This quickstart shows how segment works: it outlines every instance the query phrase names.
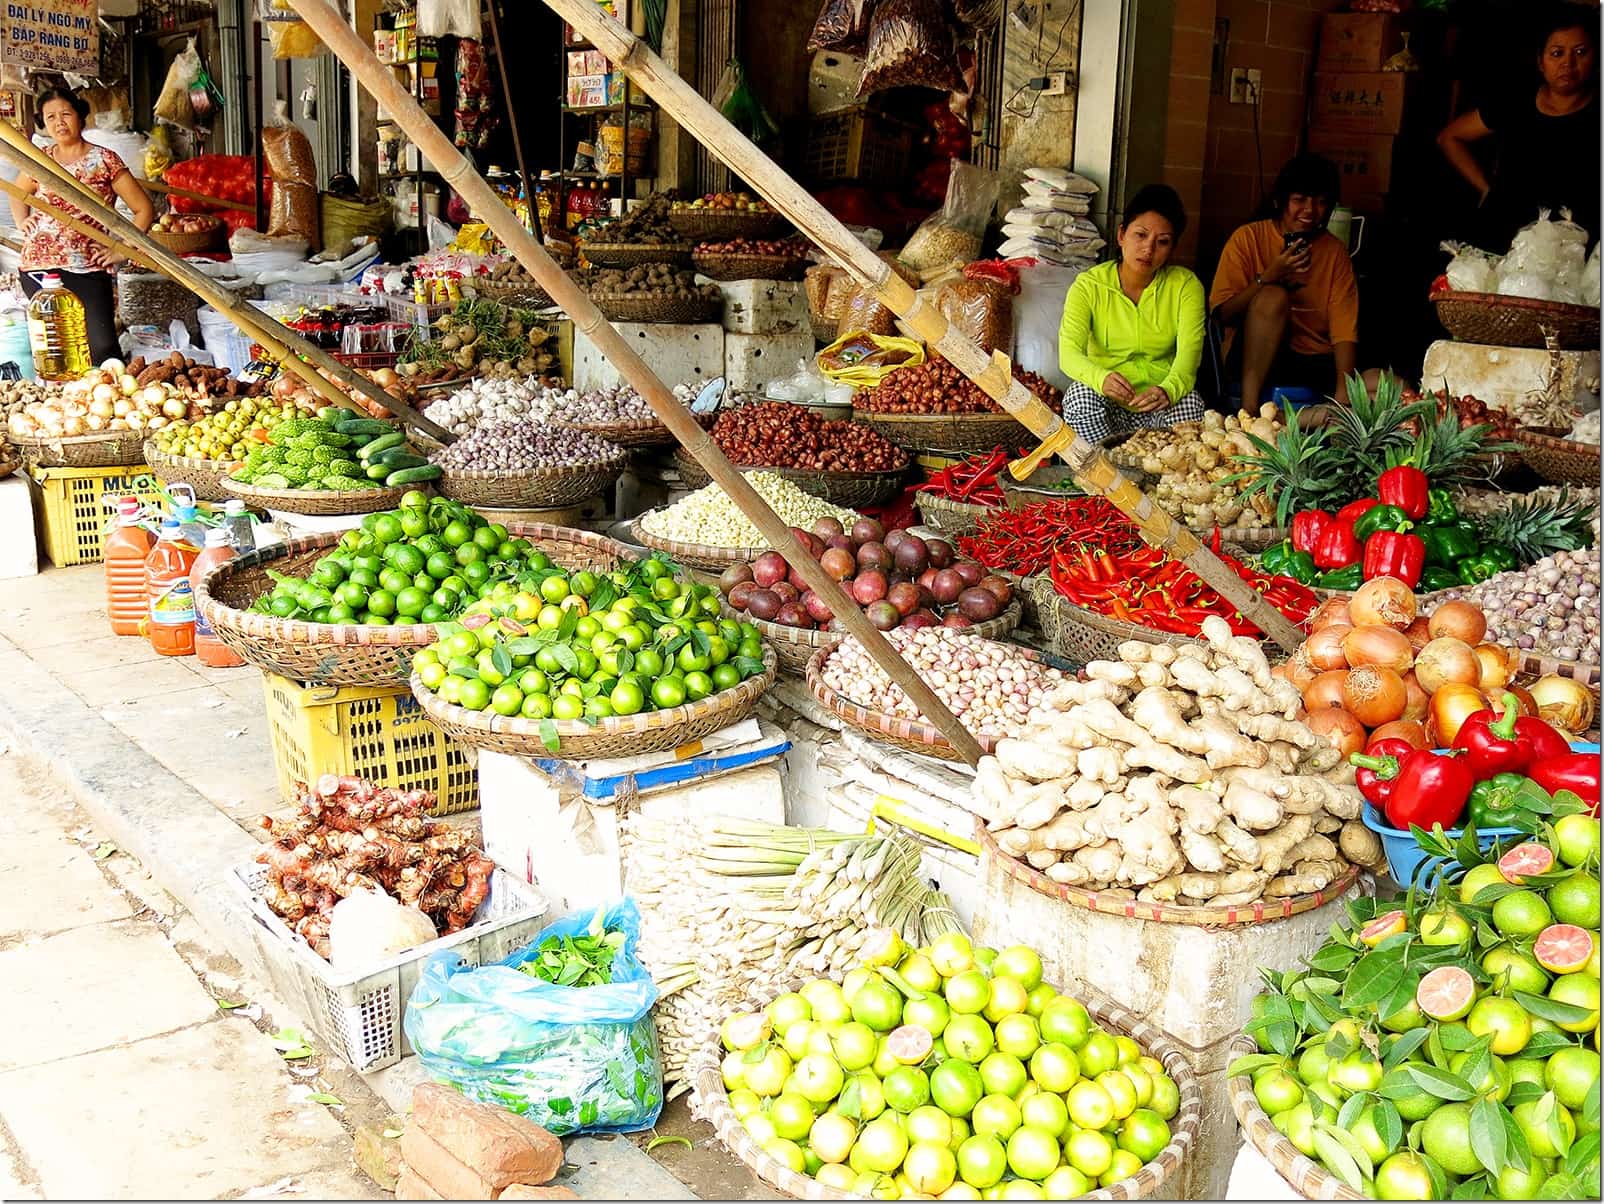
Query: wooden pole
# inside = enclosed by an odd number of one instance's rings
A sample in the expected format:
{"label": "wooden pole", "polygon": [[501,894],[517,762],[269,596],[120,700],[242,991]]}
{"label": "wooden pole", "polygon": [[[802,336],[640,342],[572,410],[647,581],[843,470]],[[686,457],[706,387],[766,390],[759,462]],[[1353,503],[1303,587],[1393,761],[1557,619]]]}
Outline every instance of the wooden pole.
{"label": "wooden pole", "polygon": [[515,107],[513,103],[505,55],[505,45],[499,23],[498,9],[500,0],[486,0],[485,7],[493,40],[509,128],[514,148],[517,168],[536,240],[543,243],[543,232],[535,196],[527,168]]}
{"label": "wooden pole", "polygon": [[107,205],[94,192],[43,153],[9,123],[0,120],[0,153],[29,168],[37,180],[52,175],[80,198],[79,207],[106,227],[106,233],[87,225],[75,228],[126,253],[137,251],[141,261],[191,289],[280,357],[285,368],[296,373],[331,404],[352,408],[351,398],[318,371],[326,372],[351,390],[357,391],[444,443],[454,442],[455,436],[266,314],[238,300],[209,277],[163,247]]}
{"label": "wooden pole", "polygon": [[629,30],[605,14],[592,0],[543,0],[657,101],[658,105],[831,256],[861,286],[866,287],[902,318],[903,325],[944,357],[1043,441],[1037,451],[1010,466],[1020,480],[1045,458],[1059,454],[1069,465],[1080,488],[1106,498],[1136,524],[1144,540],[1183,562],[1275,642],[1290,651],[1301,644],[1305,635],[1187,530],[1128,480],[1103,451],[1078,437],[1066,423],[1013,378],[1009,358],[996,350],[989,356],[853,236],[849,230],[745,137]]}
{"label": "wooden pole", "polygon": [[217,207],[241,211],[254,212],[253,205],[211,197],[186,189],[170,185],[160,181],[141,178],[137,180],[143,188],[149,191],[178,196]]}
{"label": "wooden pole", "polygon": [[590,299],[533,238],[489,186],[385,68],[340,14],[323,0],[291,0],[297,12],[409,136],[444,179],[480,214],[512,254],[646,401],[671,432],[760,531],[767,544],[782,553],[812,589],[819,593],[851,634],[970,765],[976,765],[982,755],[978,742],[870,623],[861,609],[802,546],[789,527],[732,465],[689,412],[600,313]]}

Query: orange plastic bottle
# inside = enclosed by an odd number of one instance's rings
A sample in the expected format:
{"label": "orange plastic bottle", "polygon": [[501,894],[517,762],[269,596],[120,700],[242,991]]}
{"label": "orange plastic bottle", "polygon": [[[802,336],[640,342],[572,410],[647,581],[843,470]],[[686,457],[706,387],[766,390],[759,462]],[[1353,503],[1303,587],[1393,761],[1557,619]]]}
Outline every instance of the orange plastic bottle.
{"label": "orange plastic bottle", "polygon": [[[195,615],[194,649],[199,663],[212,667],[226,668],[243,666],[246,662],[217,637],[210,624],[197,608]],[[228,532],[221,528],[212,528],[207,531],[205,548],[196,559],[190,573],[190,581],[193,594],[198,597],[200,583],[205,574],[217,565],[235,558],[238,553],[230,542]]]}
{"label": "orange plastic bottle", "polygon": [[195,605],[189,575],[200,550],[184,541],[179,521],[170,518],[163,524],[159,539],[146,559],[148,614],[146,632],[154,649],[160,654],[170,656],[192,655],[195,651]]}
{"label": "orange plastic bottle", "polygon": [[106,610],[114,634],[125,636],[142,635],[148,611],[145,561],[156,540],[155,536],[140,523],[141,504],[134,496],[119,499],[119,526],[105,541],[103,558],[106,589]]}

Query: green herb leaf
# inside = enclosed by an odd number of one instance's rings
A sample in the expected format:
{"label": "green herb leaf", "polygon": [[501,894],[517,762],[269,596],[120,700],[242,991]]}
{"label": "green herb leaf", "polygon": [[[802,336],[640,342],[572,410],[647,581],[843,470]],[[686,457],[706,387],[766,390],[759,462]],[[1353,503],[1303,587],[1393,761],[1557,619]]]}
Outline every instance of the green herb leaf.
{"label": "green herb leaf", "polygon": [[328,1093],[319,1092],[307,1096],[310,1101],[332,1106],[343,1106],[343,1101],[336,1096]]}
{"label": "green herb leaf", "polygon": [[1312,1139],[1321,1160],[1335,1176],[1357,1192],[1365,1193],[1365,1182],[1357,1161],[1337,1137],[1338,1130],[1321,1122],[1312,1129]]}
{"label": "green herb leaf", "polygon": [[218,998],[215,1001],[219,1010],[227,1011],[237,1009],[246,1006],[245,1002],[241,1001],[235,1001]]}
{"label": "green herb leaf", "polygon": [[654,1137],[646,1144],[645,1149],[649,1152],[663,1145],[682,1145],[687,1149],[694,1149],[693,1144],[687,1137],[675,1135],[659,1135]]}
{"label": "green herb leaf", "polygon": [[539,735],[542,743],[549,752],[556,753],[560,750],[561,745],[560,738],[554,721],[548,717],[540,721],[539,728]]}

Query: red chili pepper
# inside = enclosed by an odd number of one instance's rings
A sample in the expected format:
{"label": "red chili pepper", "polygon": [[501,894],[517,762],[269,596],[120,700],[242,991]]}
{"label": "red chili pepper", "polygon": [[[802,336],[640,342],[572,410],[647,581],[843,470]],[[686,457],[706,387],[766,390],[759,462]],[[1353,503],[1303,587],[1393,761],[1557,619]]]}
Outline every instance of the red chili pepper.
{"label": "red chili pepper", "polygon": [[1333,518],[1323,529],[1312,551],[1312,556],[1317,567],[1323,570],[1339,569],[1358,561],[1362,555],[1362,549],[1351,523],[1345,524]]}
{"label": "red chili pepper", "polygon": [[1333,520],[1333,515],[1322,510],[1310,510],[1296,513],[1292,519],[1291,538],[1295,550],[1315,555],[1315,547],[1322,534]]}
{"label": "red chili pepper", "polygon": [[1379,504],[1379,498],[1364,498],[1342,507],[1335,515],[1337,521],[1346,523],[1351,527],[1365,512]]}
{"label": "red chili pepper", "polygon": [[1378,480],[1378,497],[1382,504],[1399,506],[1413,521],[1418,521],[1425,516],[1428,506],[1429,481],[1425,473],[1413,466],[1402,465],[1383,471]]}
{"label": "red chili pepper", "polygon": [[1490,709],[1475,711],[1464,720],[1452,744],[1453,748],[1465,752],[1467,765],[1478,782],[1503,773],[1521,773],[1526,771],[1531,759],[1531,745],[1518,736],[1519,701],[1512,693],[1502,695],[1503,712],[1497,718]]}
{"label": "red chili pepper", "polygon": [[1361,754],[1352,754],[1349,761],[1356,766],[1355,782],[1362,795],[1379,810],[1383,810],[1396,785],[1401,760],[1416,750],[1407,741],[1397,738],[1383,738],[1371,742]]}
{"label": "red chili pepper", "polygon": [[1423,570],[1426,552],[1424,541],[1419,537],[1403,531],[1375,531],[1365,542],[1363,553],[1363,576],[1366,581],[1379,577],[1394,577],[1412,589],[1418,584]]}
{"label": "red chili pepper", "polygon": [[1569,742],[1552,725],[1538,717],[1523,715],[1516,720],[1515,729],[1517,738],[1528,743],[1530,754],[1528,764],[1534,766],[1546,760],[1571,755]]}

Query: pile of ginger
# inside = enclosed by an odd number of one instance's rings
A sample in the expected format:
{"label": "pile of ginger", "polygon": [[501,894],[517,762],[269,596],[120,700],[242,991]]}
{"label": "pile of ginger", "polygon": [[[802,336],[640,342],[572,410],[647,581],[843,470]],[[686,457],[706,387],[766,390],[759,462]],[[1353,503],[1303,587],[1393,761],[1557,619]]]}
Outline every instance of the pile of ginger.
{"label": "pile of ginger", "polygon": [[1358,819],[1362,803],[1351,769],[1330,744],[1300,721],[1301,698],[1292,683],[1274,675],[1257,641],[1232,635],[1224,620],[1213,616],[1202,624],[1207,644],[1170,645],[1128,641],[1118,647],[1119,660],[1088,664],[1084,680],[1067,682],[1052,692],[1021,735],[1002,740],[978,768],[974,802],[1001,850],[1058,881],[1148,902],[1221,907],[1296,896],[1328,887],[1355,864],[1373,868],[1384,860],[1378,840]]}

